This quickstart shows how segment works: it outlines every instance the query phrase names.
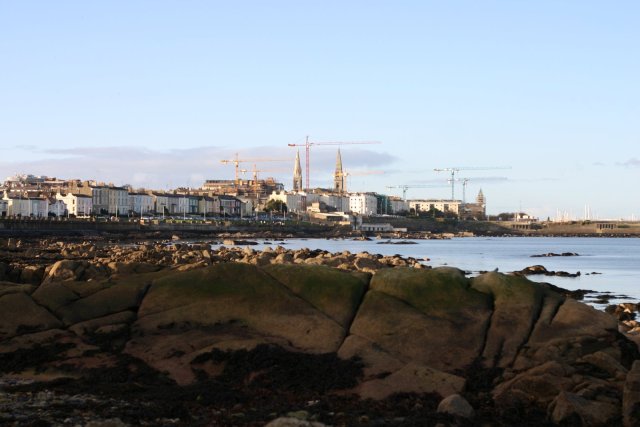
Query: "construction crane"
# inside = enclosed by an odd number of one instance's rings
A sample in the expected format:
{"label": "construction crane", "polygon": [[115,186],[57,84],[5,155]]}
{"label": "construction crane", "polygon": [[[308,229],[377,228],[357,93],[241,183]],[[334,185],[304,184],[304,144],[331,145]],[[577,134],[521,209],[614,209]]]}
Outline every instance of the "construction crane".
{"label": "construction crane", "polygon": [[[256,195],[256,199],[260,198],[259,197],[259,192],[258,173],[261,172],[283,172],[286,170],[281,168],[280,169],[276,168],[277,169],[257,169],[257,165],[255,163],[250,171],[253,174],[253,180],[254,190]],[[249,171],[243,169],[242,172],[249,172]]]}
{"label": "construction crane", "polygon": [[464,206],[466,203],[466,187],[469,181],[478,182],[502,181],[506,181],[508,179],[505,177],[492,177],[474,178],[470,178],[464,177],[466,178],[456,178],[456,182],[457,181],[462,183],[463,193],[462,201]]}
{"label": "construction crane", "polygon": [[451,200],[455,200],[454,191],[455,180],[456,182],[455,175],[456,173],[462,170],[486,170],[507,169],[511,169],[511,167],[451,167],[447,168],[435,168],[434,171],[439,172],[450,172],[451,176],[448,181],[451,185]]}
{"label": "construction crane", "polygon": [[239,171],[240,173],[239,167],[240,163],[268,162],[279,162],[290,161],[293,159],[283,158],[279,159],[261,158],[249,158],[241,159],[238,157],[238,153],[235,153],[235,158],[228,160],[220,160],[221,163],[226,164],[234,164],[235,168],[235,186],[238,187],[239,181]]}
{"label": "construction crane", "polygon": [[415,188],[441,188],[446,186],[448,186],[443,184],[423,185],[408,185],[404,185],[386,186],[387,189],[392,189],[397,188],[402,189],[403,199],[405,201],[407,200],[406,195],[408,189]]}
{"label": "construction crane", "polygon": [[[336,175],[342,176],[346,179],[350,176],[354,176],[373,175],[384,174],[384,171],[362,171],[350,172],[345,172],[339,173]],[[348,193],[347,189],[346,182],[345,180],[344,191],[346,193]]]}
{"label": "construction crane", "polygon": [[313,142],[309,141],[309,137],[307,136],[304,144],[293,144],[289,143],[288,146],[293,147],[305,147],[305,171],[306,175],[305,177],[306,191],[308,191],[310,187],[309,181],[310,161],[310,147],[316,145],[336,145],[359,144],[378,144],[381,142],[375,141],[346,142],[339,141],[319,142]]}

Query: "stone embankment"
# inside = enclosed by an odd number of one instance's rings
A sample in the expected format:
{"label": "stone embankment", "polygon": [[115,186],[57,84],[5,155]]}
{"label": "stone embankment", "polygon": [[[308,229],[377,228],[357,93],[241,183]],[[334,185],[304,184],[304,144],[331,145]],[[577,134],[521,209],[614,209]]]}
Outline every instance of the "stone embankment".
{"label": "stone embankment", "polygon": [[522,277],[491,272],[470,279],[458,268],[424,268],[417,260],[398,257],[277,248],[258,252],[249,247],[210,249],[210,244],[143,244],[126,247],[77,243],[37,242],[38,246],[15,241],[4,241],[0,251],[0,422],[10,425],[62,424],[127,425],[284,425],[466,425],[638,425],[640,421],[640,354],[636,345],[618,330],[618,318],[559,294],[550,287]]}

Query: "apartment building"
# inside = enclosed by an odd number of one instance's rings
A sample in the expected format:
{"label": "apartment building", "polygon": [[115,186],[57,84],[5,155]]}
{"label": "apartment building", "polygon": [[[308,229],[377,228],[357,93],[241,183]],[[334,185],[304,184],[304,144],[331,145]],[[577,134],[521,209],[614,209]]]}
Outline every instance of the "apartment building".
{"label": "apartment building", "polygon": [[369,193],[359,193],[355,194],[351,194],[349,197],[349,208],[350,212],[360,215],[367,216],[374,215],[378,213],[378,199],[375,194]]}
{"label": "apartment building", "polygon": [[77,217],[83,217],[91,215],[93,210],[93,206],[92,197],[82,194],[75,194],[69,193],[65,194],[61,193],[56,193],[55,198],[65,203],[68,215],[71,215]]}

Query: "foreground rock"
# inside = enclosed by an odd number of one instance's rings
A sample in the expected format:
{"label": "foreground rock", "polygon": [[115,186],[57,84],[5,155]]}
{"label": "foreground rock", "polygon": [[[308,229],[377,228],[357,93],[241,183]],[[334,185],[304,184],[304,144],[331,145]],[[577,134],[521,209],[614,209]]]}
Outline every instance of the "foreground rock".
{"label": "foreground rock", "polygon": [[[250,249],[213,251],[180,246],[177,250],[151,247],[134,251],[136,260],[119,266],[116,255],[108,263],[92,261],[95,272],[83,263],[52,263],[38,286],[5,281],[0,290],[0,386],[7,402],[18,402],[22,393],[54,393],[68,410],[83,414],[76,423],[116,419],[126,424],[257,425],[304,410],[306,424],[349,425],[368,423],[382,425],[444,424],[472,418],[474,423],[500,425],[574,424],[591,425],[634,423],[638,404],[638,348],[619,333],[617,318],[556,293],[551,287],[519,277],[492,272],[470,279],[456,268],[419,269],[405,260],[365,254],[328,254],[321,251],[286,251],[283,247],[259,253]],[[33,412],[27,404],[18,415],[2,411],[2,422],[17,424],[38,418],[62,425],[65,411]],[[158,254],[196,262],[170,264],[171,268],[150,261]],[[101,401],[79,411],[75,396]]]}

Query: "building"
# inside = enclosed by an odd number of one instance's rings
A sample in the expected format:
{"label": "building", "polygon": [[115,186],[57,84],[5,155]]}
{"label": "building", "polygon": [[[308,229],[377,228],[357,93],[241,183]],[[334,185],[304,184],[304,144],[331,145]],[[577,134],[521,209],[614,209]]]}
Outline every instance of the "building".
{"label": "building", "polygon": [[284,185],[275,181],[271,176],[265,179],[239,180],[236,184],[235,180],[207,180],[199,190],[210,194],[233,195],[243,195],[261,198],[266,197],[274,191],[280,191],[284,190]]}
{"label": "building", "polygon": [[288,212],[303,213],[306,211],[306,207],[308,202],[306,193],[300,192],[296,193],[281,191],[275,191],[270,195],[268,200],[274,200],[283,202],[287,207]]}
{"label": "building", "polygon": [[68,208],[66,204],[63,200],[55,198],[56,197],[52,197],[47,200],[48,202],[48,216],[62,217],[68,215]]}
{"label": "building", "polygon": [[[198,214],[199,210],[199,197],[194,195],[188,194],[176,194],[169,200],[177,201],[177,205],[174,210],[173,208],[170,208],[171,213],[176,214],[185,215],[194,215]],[[169,205],[173,206],[174,202]]]}
{"label": "building", "polygon": [[184,206],[186,206],[186,202],[183,197],[175,194],[166,194],[167,204],[168,213],[175,216],[184,213]]}
{"label": "building", "polygon": [[481,189],[476,198],[475,203],[470,203],[464,204],[461,210],[462,211],[460,217],[464,219],[472,219],[481,220],[486,219],[486,199]]}
{"label": "building", "polygon": [[0,199],[0,217],[6,217],[8,214],[8,203],[6,200],[2,199]]}
{"label": "building", "polygon": [[225,217],[232,216],[230,217],[241,216],[241,201],[236,198],[232,196],[226,195],[220,195],[218,197],[220,205],[220,216]]}
{"label": "building", "polygon": [[351,194],[349,197],[349,211],[355,214],[366,216],[374,215],[378,213],[378,199],[375,194],[369,193],[358,193],[356,194]]}
{"label": "building", "polygon": [[391,212],[389,213],[394,215],[401,214],[405,214],[409,212],[409,205],[408,201],[402,199],[402,198],[395,196],[388,196],[388,203],[390,207]]}
{"label": "building", "polygon": [[431,211],[433,209],[437,210],[443,213],[451,213],[456,215],[460,214],[459,213],[462,202],[458,200],[425,199],[427,200],[409,200],[409,209],[417,214]]}
{"label": "building", "polygon": [[362,223],[359,227],[360,231],[371,232],[391,232],[395,231],[394,227],[388,223]]}
{"label": "building", "polygon": [[250,197],[239,196],[235,197],[241,202],[241,214],[239,214],[243,217],[249,217],[255,214],[255,199]]}
{"label": "building", "polygon": [[6,216],[19,217],[43,218],[48,216],[49,208],[48,199],[40,198],[5,193],[4,199],[6,203]]}
{"label": "building", "polygon": [[349,197],[345,195],[341,195],[328,192],[318,192],[314,191],[306,194],[306,203],[310,206],[315,203],[319,203],[321,206],[324,205],[327,211],[332,211],[345,212],[349,210]]}
{"label": "building", "polygon": [[64,194],[60,193],[56,193],[55,198],[64,202],[66,206],[67,211],[67,215],[78,217],[83,217],[91,215],[93,208],[92,197],[86,195],[80,194],[74,194],[70,193]]}
{"label": "building", "polygon": [[93,209],[93,213],[97,215],[121,215],[125,216],[129,214],[130,209],[128,193],[127,189],[122,187],[95,185],[88,186],[91,190]]}
{"label": "building", "polygon": [[144,193],[129,193],[128,196],[131,212],[137,215],[142,216],[153,214],[155,210],[154,198],[152,194]]}
{"label": "building", "polygon": [[154,211],[156,214],[160,214],[164,215],[169,213],[168,206],[169,202],[167,194],[161,193],[152,192],[151,195],[153,200],[154,206]]}
{"label": "building", "polygon": [[198,201],[199,202],[198,211],[205,216],[212,216],[220,214],[220,202],[217,196],[201,196]]}
{"label": "building", "polygon": [[353,217],[347,214],[340,212],[328,212],[330,213],[322,212],[316,212],[310,211],[309,214],[311,220],[317,222],[329,223],[337,225],[344,225],[348,226],[353,224]]}

